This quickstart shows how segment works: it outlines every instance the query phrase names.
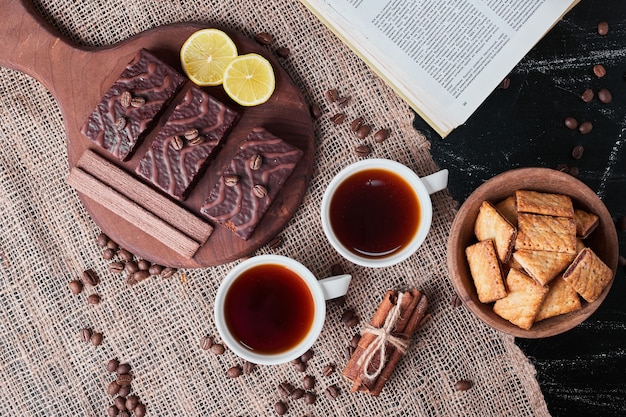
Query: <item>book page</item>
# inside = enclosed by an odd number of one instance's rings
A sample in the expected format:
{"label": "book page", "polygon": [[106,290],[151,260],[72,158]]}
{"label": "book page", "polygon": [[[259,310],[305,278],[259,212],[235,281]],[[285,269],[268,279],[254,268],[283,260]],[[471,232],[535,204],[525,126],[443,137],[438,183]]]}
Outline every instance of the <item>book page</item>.
{"label": "book page", "polygon": [[[342,25],[340,29],[367,62],[371,64],[389,81],[401,90],[410,103],[416,101],[425,103],[422,109],[428,118],[455,126],[464,122],[508,73],[572,4],[572,0],[315,0],[308,2],[323,10],[319,14],[327,15],[331,23]],[[338,20],[332,23],[333,14]]]}

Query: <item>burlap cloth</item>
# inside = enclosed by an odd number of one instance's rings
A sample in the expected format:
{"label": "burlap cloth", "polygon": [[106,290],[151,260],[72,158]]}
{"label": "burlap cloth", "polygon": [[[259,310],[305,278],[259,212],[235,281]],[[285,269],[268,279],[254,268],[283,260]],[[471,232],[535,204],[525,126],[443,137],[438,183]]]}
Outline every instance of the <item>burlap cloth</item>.
{"label": "burlap cloth", "polygon": [[[105,389],[113,378],[104,368],[109,358],[116,357],[133,365],[134,372],[133,390],[147,404],[149,416],[246,416],[275,415],[273,404],[280,398],[275,386],[283,380],[302,387],[301,375],[291,364],[258,367],[253,374],[229,380],[225,370],[242,361],[229,351],[220,357],[199,349],[199,339],[206,334],[217,336],[212,313],[213,299],[221,278],[233,265],[184,271],[188,279],[150,279],[130,289],[119,276],[111,275],[94,240],[99,231],[78,200],[76,192],[65,183],[68,172],[63,121],[55,100],[37,81],[14,70],[0,69],[0,415],[57,416],[102,416],[112,402]],[[354,277],[345,308],[329,303],[327,321],[306,372],[316,377],[317,403],[309,406],[302,400],[288,400],[288,415],[341,416],[466,416],[549,415],[532,366],[511,338],[490,329],[472,316],[465,307],[452,307],[453,290],[446,271],[446,239],[457,206],[446,191],[433,195],[434,219],[429,237],[416,254],[398,266],[377,271],[341,262]],[[76,43],[95,46],[111,44],[143,30],[163,24],[184,21],[209,21],[252,35],[263,30],[274,34],[276,46],[289,46],[292,55],[283,64],[310,102],[325,104],[324,93],[330,86],[353,98],[347,116],[362,116],[376,127],[390,127],[393,135],[383,144],[372,143],[373,156],[398,160],[424,176],[438,170],[429,153],[429,143],[412,128],[413,113],[390,89],[296,0],[254,1],[121,1],[83,2],[54,0],[38,2],[43,15]],[[430,299],[432,318],[419,333],[379,398],[348,392],[349,384],[337,373],[325,378],[320,371],[328,363],[345,366],[344,351],[356,330],[345,328],[340,319],[343,309],[352,306],[365,321],[371,317],[386,290],[403,283],[423,289]],[[333,127],[327,114],[316,122],[317,149],[314,175],[302,206],[281,235],[285,243],[273,252],[296,258],[321,277],[329,273],[329,265],[342,260],[325,240],[318,217],[324,188],[340,169],[358,159],[353,152],[355,141],[347,123]],[[66,285],[85,268],[93,268],[103,279],[97,290],[103,300],[100,306],[87,305],[84,294],[73,296]],[[80,341],[79,330],[87,326],[104,333],[103,345],[94,347]],[[336,400],[328,400],[322,392],[333,383],[343,391]],[[455,391],[453,384],[462,378],[475,382],[470,391]],[[257,253],[270,252],[266,246]]]}

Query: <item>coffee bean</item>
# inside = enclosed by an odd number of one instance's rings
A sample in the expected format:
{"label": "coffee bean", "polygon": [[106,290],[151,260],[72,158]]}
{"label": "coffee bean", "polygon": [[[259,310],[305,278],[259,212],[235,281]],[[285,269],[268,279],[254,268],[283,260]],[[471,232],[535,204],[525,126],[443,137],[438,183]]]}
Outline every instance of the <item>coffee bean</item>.
{"label": "coffee bean", "polygon": [[286,403],[282,401],[279,401],[274,404],[274,409],[277,415],[282,415],[286,414],[288,408],[287,407]]}
{"label": "coffee bean", "polygon": [[583,155],[584,150],[583,146],[579,145],[578,145],[574,147],[572,151],[572,157],[577,160],[581,159]]}
{"label": "coffee bean", "polygon": [[336,102],[339,97],[339,95],[336,89],[332,88],[332,89],[327,90],[325,94],[327,100],[331,103]]}
{"label": "coffee bean", "polygon": [[304,402],[309,405],[313,404],[316,402],[317,396],[312,392],[306,392],[304,395]]}
{"label": "coffee bean", "polygon": [[290,395],[290,398],[296,400],[302,398],[304,394],[304,390],[300,388],[297,388],[293,390]]}
{"label": "coffee bean", "polygon": [[355,349],[358,347],[358,344],[361,338],[361,335],[357,333],[357,334],[354,335],[351,340],[349,346]]}
{"label": "coffee bean", "polygon": [[290,395],[294,389],[292,385],[287,382],[282,382],[278,385],[277,390],[278,392],[281,396],[286,397]]}
{"label": "coffee bean", "polygon": [[358,157],[362,157],[363,158],[368,156],[371,152],[370,146],[363,144],[361,145],[360,145],[355,148],[355,152]]}
{"label": "coffee bean", "polygon": [[331,300],[336,306],[341,308],[342,307],[345,305],[346,301],[346,297],[345,296],[341,296]]}
{"label": "coffee bean", "polygon": [[126,408],[126,398],[123,396],[119,396],[114,399],[114,404],[120,411],[120,412],[128,410]]}
{"label": "coffee bean", "polygon": [[79,333],[80,337],[83,342],[89,342],[93,334],[92,330],[89,328],[82,328]]}
{"label": "coffee bean", "polygon": [[115,128],[119,131],[123,130],[126,126],[127,125],[127,121],[125,117],[120,117],[116,119],[115,118],[114,124]]}
{"label": "coffee bean", "polygon": [[130,385],[132,381],[132,377],[133,376],[128,373],[121,373],[123,374],[118,374],[116,381],[117,384],[121,387]]}
{"label": "coffee bean", "polygon": [[83,285],[81,281],[77,280],[71,280],[68,285],[70,290],[72,294],[77,294],[81,293],[83,289]]}
{"label": "coffee bean", "polygon": [[352,121],[350,125],[350,129],[354,132],[357,132],[362,125],[363,124],[363,120],[360,116]]}
{"label": "coffee bean", "polygon": [[175,150],[175,151],[179,151],[183,149],[184,145],[184,142],[182,137],[178,135],[176,135],[171,137],[171,141],[170,144],[171,148]]}
{"label": "coffee bean", "polygon": [[371,130],[371,126],[368,124],[364,124],[360,126],[356,132],[356,136],[360,139],[364,139],[365,138],[370,134]]}
{"label": "coffee bean", "polygon": [[99,304],[101,300],[100,296],[97,294],[92,294],[88,296],[87,299],[88,304],[95,305]]}
{"label": "coffee bean", "polygon": [[307,363],[314,355],[314,351],[311,349],[310,349],[303,353],[300,358],[301,362]]}
{"label": "coffee bean", "polygon": [[457,381],[454,385],[455,390],[460,391],[465,391],[470,389],[471,387],[472,389],[473,384],[471,381],[467,380],[459,380],[461,381]]}
{"label": "coffee bean", "polygon": [[157,276],[161,274],[164,268],[163,266],[156,264],[154,264],[149,267],[148,272],[153,276]]}
{"label": "coffee bean", "polygon": [[92,336],[90,340],[92,345],[94,346],[98,346],[102,343],[103,339],[103,333],[99,332],[95,332]]}
{"label": "coffee bean", "polygon": [[97,243],[99,247],[104,248],[106,247],[108,240],[109,242],[109,237],[105,234],[101,232],[98,236],[97,239]]}
{"label": "coffee bean", "polygon": [[107,410],[107,414],[109,417],[113,417],[118,416],[119,412],[118,408],[114,405],[111,405]]}
{"label": "coffee bean", "polygon": [[578,122],[575,118],[571,117],[567,117],[564,121],[565,126],[569,129],[571,129],[573,130],[578,128]]}
{"label": "coffee bean", "polygon": [[130,273],[128,274],[133,274],[139,270],[139,268],[137,262],[132,260],[127,262],[126,261],[125,268],[126,272]]}
{"label": "coffee bean", "polygon": [[228,174],[224,176],[224,184],[229,187],[233,187],[239,184],[239,177],[235,174]]}
{"label": "coffee bean", "polygon": [[116,372],[119,365],[119,361],[116,359],[111,359],[107,362],[106,369],[109,373],[113,373]]}
{"label": "coffee bean", "polygon": [[132,274],[129,274],[126,279],[125,281],[127,285],[132,286],[136,284],[137,284],[137,282],[134,278]]}
{"label": "coffee bean", "polygon": [[262,199],[266,197],[268,193],[267,189],[262,185],[258,184],[255,184],[253,188],[253,192],[256,197]]}
{"label": "coffee bean", "polygon": [[171,278],[177,271],[177,269],[172,267],[165,267],[161,273],[161,277],[165,279]]}
{"label": "coffee bean", "polygon": [[184,138],[189,141],[196,139],[199,135],[199,133],[198,129],[189,129],[183,133]]}
{"label": "coffee bean", "polygon": [[608,23],[605,21],[600,21],[597,26],[597,31],[599,35],[604,36],[608,34],[609,26],[608,28]]}
{"label": "coffee bean", "polygon": [[336,103],[339,108],[344,108],[348,106],[350,102],[350,97],[347,97],[343,96],[338,98]]}
{"label": "coffee bean", "polygon": [[123,397],[125,397],[129,395],[131,391],[131,385],[126,386],[120,387],[118,394],[119,395]]}
{"label": "coffee bean", "polygon": [[125,403],[126,409],[133,412],[139,403],[139,398],[135,395],[131,395],[126,398],[126,402]]}
{"label": "coffee bean", "polygon": [[461,306],[462,305],[462,301],[460,297],[456,294],[454,294],[451,301],[451,304],[453,308],[457,308]]}
{"label": "coffee bean", "polygon": [[221,344],[213,344],[210,349],[209,349],[211,353],[218,355],[222,355],[225,351],[225,349],[223,345]]}
{"label": "coffee bean", "polygon": [[315,377],[311,375],[305,375],[303,378],[303,387],[307,390],[311,390],[315,385]]}
{"label": "coffee bean", "polygon": [[579,168],[575,166],[569,166],[566,172],[570,175],[575,177],[578,176],[579,172]]}
{"label": "coffee bean", "polygon": [[390,130],[382,128],[384,129],[379,129],[374,135],[374,139],[376,143],[381,143],[388,139],[389,135],[389,131]]}
{"label": "coffee bean", "polygon": [[611,92],[607,89],[603,88],[598,91],[598,97],[599,101],[605,104],[609,104],[612,100],[612,96]]}
{"label": "coffee bean", "polygon": [[117,395],[120,389],[120,385],[115,382],[117,381],[111,381],[108,386],[107,389],[107,393],[111,396],[113,396]]}
{"label": "coffee bean", "polygon": [[626,216],[622,216],[618,219],[617,224],[617,226],[618,230],[622,231],[626,231]]}
{"label": "coffee bean", "polygon": [[82,272],[81,278],[82,282],[86,285],[93,287],[98,285],[100,281],[98,277],[94,271],[90,269],[88,269]]}
{"label": "coffee bean", "polygon": [[333,364],[329,364],[323,367],[321,372],[323,376],[328,377],[334,373],[335,371],[335,365]]}
{"label": "coffee bean", "polygon": [[501,82],[498,87],[501,89],[505,90],[509,88],[511,82],[509,77],[505,77]]}
{"label": "coffee bean", "polygon": [[118,256],[121,260],[125,262],[132,261],[134,256],[132,253],[125,249],[120,249],[118,252]]}
{"label": "coffee bean", "polygon": [[305,362],[300,361],[293,365],[297,372],[304,372],[306,371],[308,366],[306,362]]}
{"label": "coffee bean", "polygon": [[242,375],[242,371],[241,367],[237,366],[233,366],[227,370],[226,374],[228,378],[236,378]]}
{"label": "coffee bean", "polygon": [[355,349],[350,346],[346,346],[344,349],[344,355],[343,355],[346,362],[349,361],[353,354],[355,350]]}
{"label": "coffee bean", "polygon": [[338,125],[343,123],[345,119],[345,115],[341,113],[337,113],[330,117],[331,122],[335,125]]}
{"label": "coffee bean", "polygon": [[103,259],[107,260],[111,260],[114,258],[115,254],[115,250],[111,249],[112,248],[108,248],[103,251]]}
{"label": "coffee bean", "polygon": [[593,69],[593,73],[599,78],[601,78],[605,76],[607,72],[604,66],[600,64],[596,64],[598,65],[594,65]]}
{"label": "coffee bean", "polygon": [[144,417],[146,414],[146,405],[142,403],[140,403],[135,407],[134,412],[134,416],[137,417]]}
{"label": "coffee bean", "polygon": [[150,277],[150,273],[146,270],[139,270],[132,274],[133,279],[137,282],[143,281],[144,280]]}
{"label": "coffee bean", "polygon": [[130,412],[128,411],[121,411],[118,416],[119,417],[131,417]]}
{"label": "coffee bean", "polygon": [[325,393],[326,397],[330,399],[336,399],[339,395],[340,391],[338,387],[334,384],[326,388]]}
{"label": "coffee bean", "polygon": [[142,259],[137,262],[138,269],[142,271],[148,271],[151,265],[151,264],[149,261]]}
{"label": "coffee bean", "polygon": [[330,269],[331,273],[331,276],[335,276],[344,274],[344,270],[341,264],[337,263],[332,265],[331,265]]}
{"label": "coffee bean", "polygon": [[623,268],[626,268],[626,257],[620,255],[618,259],[618,265]]}
{"label": "coffee bean", "polygon": [[254,38],[256,42],[260,44],[265,46],[270,45],[273,41],[273,36],[270,34],[266,32],[262,32],[257,34],[256,34]]}
{"label": "coffee bean", "polygon": [[119,245],[114,241],[110,239],[107,242],[106,247],[113,250],[113,251],[117,251],[119,249]]}
{"label": "coffee bean", "polygon": [[257,365],[249,361],[245,361],[243,365],[243,373],[247,375],[251,374],[254,370],[256,366]]}
{"label": "coffee bean", "polygon": [[200,345],[201,349],[205,350],[209,350],[213,344],[213,340],[212,339],[208,334],[200,339]]}
{"label": "coffee bean", "polygon": [[341,320],[344,324],[345,324],[352,319],[355,315],[355,311],[352,309],[346,309],[342,315]]}
{"label": "coffee bean", "polygon": [[120,374],[129,374],[131,370],[131,368],[130,364],[126,363],[123,363],[119,364],[116,370],[117,373]]}
{"label": "coffee bean", "polygon": [[583,122],[579,125],[578,129],[581,134],[587,134],[591,132],[593,128],[592,122],[586,121],[584,122]]}
{"label": "coffee bean", "polygon": [[263,159],[262,155],[258,154],[257,154],[253,156],[252,156],[249,161],[249,166],[251,170],[256,170],[260,169],[263,163]]}
{"label": "coffee bean", "polygon": [[135,108],[139,108],[144,106],[146,102],[146,99],[143,97],[133,97],[129,105]]}
{"label": "coffee bean", "polygon": [[108,265],[108,267],[109,271],[114,274],[118,274],[122,272],[125,268],[125,266],[123,263],[119,262],[113,262]]}
{"label": "coffee bean", "polygon": [[592,101],[595,95],[592,89],[588,88],[589,89],[585,89],[581,95],[581,99],[585,102],[588,103]]}
{"label": "coffee bean", "polygon": [[290,53],[290,49],[286,47],[279,47],[278,49],[277,47],[276,53],[279,57],[284,58],[285,58],[289,57]]}
{"label": "coffee bean", "polygon": [[311,115],[314,119],[318,119],[320,118],[322,113],[320,107],[316,104],[312,104],[310,107],[310,111]]}

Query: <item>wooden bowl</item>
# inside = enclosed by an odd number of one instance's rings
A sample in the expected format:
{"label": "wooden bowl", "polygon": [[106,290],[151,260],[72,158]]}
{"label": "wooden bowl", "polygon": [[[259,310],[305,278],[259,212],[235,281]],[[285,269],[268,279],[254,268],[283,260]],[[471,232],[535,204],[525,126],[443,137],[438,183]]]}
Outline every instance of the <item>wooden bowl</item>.
{"label": "wooden bowl", "polygon": [[[540,338],[556,335],[571,329],[584,321],[598,308],[610,290],[614,278],[618,260],[618,245],[616,229],[612,217],[599,197],[587,186],[572,176],[555,170],[543,168],[522,168],[509,171],[492,178],[476,189],[462,205],[453,222],[448,240],[447,263],[451,280],[458,295],[465,305],[482,321],[494,328],[517,337],[530,338]],[[534,324],[530,330],[524,330],[495,314],[492,309],[493,303],[483,304],[478,299],[465,254],[465,248],[477,241],[473,231],[474,225],[481,203],[486,200],[492,203],[496,203],[511,195],[518,189],[523,189],[570,195],[573,201],[574,207],[597,214],[600,219],[599,225],[585,241],[586,245],[592,249],[613,271],[613,278],[596,301],[589,303],[581,299],[582,306],[580,310],[540,321]]]}

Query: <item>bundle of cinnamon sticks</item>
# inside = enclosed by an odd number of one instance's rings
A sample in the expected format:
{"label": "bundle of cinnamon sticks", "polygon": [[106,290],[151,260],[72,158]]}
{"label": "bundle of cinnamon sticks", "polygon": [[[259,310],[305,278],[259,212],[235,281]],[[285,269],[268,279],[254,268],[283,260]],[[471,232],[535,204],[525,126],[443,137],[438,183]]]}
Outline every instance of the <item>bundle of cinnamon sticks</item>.
{"label": "bundle of cinnamon sticks", "polygon": [[424,323],[428,301],[426,296],[415,288],[404,291],[388,290],[385,296],[371,320],[362,330],[362,336],[358,345],[343,371],[343,375],[353,382],[351,392],[364,391],[376,397],[380,394],[385,384],[391,376],[397,364],[404,354],[408,346],[412,335]]}

